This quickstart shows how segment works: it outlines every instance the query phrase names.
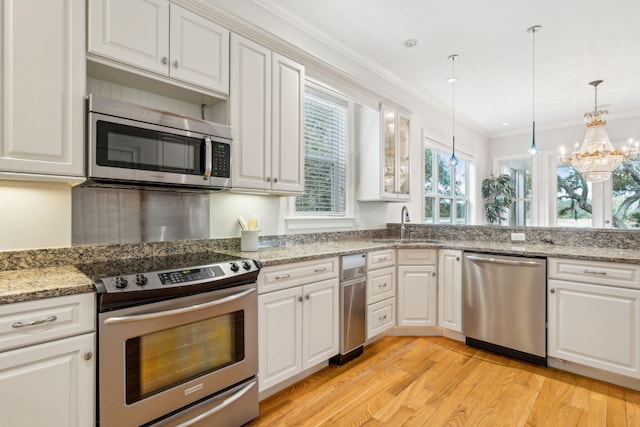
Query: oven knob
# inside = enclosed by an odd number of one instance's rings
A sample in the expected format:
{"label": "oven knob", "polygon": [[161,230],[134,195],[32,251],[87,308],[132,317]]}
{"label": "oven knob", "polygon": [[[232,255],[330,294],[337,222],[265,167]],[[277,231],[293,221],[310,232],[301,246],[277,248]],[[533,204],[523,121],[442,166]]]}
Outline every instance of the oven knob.
{"label": "oven knob", "polygon": [[250,266],[249,262],[245,261],[243,263],[243,268],[246,270],[250,270],[251,268],[251,264]]}
{"label": "oven knob", "polygon": [[231,269],[234,273],[239,271],[239,267],[238,264],[234,263],[231,263],[230,269],[231,267]]}
{"label": "oven knob", "polygon": [[115,282],[115,287],[121,289],[126,288],[128,285],[128,281],[125,276],[119,276],[121,277],[116,277]]}
{"label": "oven knob", "polygon": [[137,276],[136,274],[136,283],[137,285],[142,286],[146,285],[148,282],[148,278],[142,274],[138,274]]}

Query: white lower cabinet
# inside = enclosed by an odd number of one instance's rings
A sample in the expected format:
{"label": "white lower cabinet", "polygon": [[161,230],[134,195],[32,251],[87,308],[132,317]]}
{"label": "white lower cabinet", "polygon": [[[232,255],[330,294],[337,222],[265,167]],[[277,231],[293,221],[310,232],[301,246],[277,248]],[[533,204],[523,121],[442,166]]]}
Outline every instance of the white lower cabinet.
{"label": "white lower cabinet", "polygon": [[339,352],[339,288],[338,277],[318,282],[262,294],[258,298],[259,334],[259,390],[263,391],[303,371],[327,360]]}
{"label": "white lower cabinet", "polygon": [[369,252],[367,255],[367,269],[366,302],[367,306],[366,317],[366,339],[370,340],[375,337],[380,336],[386,331],[396,325],[396,276],[395,257],[396,253],[395,249],[385,249],[383,250]]}
{"label": "white lower cabinet", "polygon": [[414,265],[412,266],[398,266],[398,293],[397,297],[398,311],[398,326],[436,326],[437,322],[437,290],[436,265]]}
{"label": "white lower cabinet", "polygon": [[640,290],[571,282],[551,279],[548,282],[548,352],[549,356],[635,378],[640,378],[640,354],[638,346],[638,334],[640,306]]}
{"label": "white lower cabinet", "polygon": [[439,255],[438,268],[439,272],[438,283],[438,325],[444,328],[458,332],[462,332],[462,269],[462,251],[446,249],[439,249]]}
{"label": "white lower cabinet", "polygon": [[398,269],[397,322],[398,326],[437,326],[437,313],[437,249],[399,249],[398,254]]}
{"label": "white lower cabinet", "polygon": [[0,344],[0,425],[28,427],[81,427],[95,425],[95,298],[93,294],[83,294],[5,305],[0,308],[0,334],[3,338]]}

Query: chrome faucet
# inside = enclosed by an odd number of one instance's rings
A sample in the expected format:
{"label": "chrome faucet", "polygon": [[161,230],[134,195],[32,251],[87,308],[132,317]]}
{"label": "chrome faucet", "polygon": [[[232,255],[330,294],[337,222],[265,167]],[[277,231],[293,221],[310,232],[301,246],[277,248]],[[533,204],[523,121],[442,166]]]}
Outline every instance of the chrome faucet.
{"label": "chrome faucet", "polygon": [[401,220],[400,235],[400,239],[404,241],[405,235],[405,222],[410,222],[410,218],[408,210],[406,206],[402,206],[401,213]]}

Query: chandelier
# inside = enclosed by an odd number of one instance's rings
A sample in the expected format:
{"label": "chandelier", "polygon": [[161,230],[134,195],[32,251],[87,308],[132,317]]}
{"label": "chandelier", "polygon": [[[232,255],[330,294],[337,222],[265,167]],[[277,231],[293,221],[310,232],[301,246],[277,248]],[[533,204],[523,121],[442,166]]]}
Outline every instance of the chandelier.
{"label": "chandelier", "polygon": [[563,166],[572,165],[576,171],[580,173],[584,180],[588,182],[600,182],[608,180],[615,169],[627,158],[634,160],[638,158],[638,143],[632,149],[631,142],[622,152],[614,148],[609,138],[605,127],[608,111],[603,109],[599,111],[597,101],[597,87],[603,80],[597,80],[589,83],[595,89],[595,106],[593,112],[589,112],[584,115],[587,127],[587,131],[582,145],[575,144],[575,151],[567,158],[562,147],[559,161]]}

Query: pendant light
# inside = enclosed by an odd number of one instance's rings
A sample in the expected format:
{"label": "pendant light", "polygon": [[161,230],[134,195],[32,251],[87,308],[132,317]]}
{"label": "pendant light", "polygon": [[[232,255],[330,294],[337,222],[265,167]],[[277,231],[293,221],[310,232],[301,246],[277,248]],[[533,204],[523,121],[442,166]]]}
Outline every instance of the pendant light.
{"label": "pendant light", "polygon": [[532,34],[532,100],[532,142],[530,147],[528,151],[528,155],[532,157],[539,155],[540,151],[536,145],[535,138],[535,33],[541,30],[542,27],[539,24],[534,26],[530,27],[526,31]]}
{"label": "pendant light", "polygon": [[448,164],[455,166],[458,164],[458,160],[455,155],[455,80],[456,82],[455,73],[455,61],[460,57],[456,54],[451,54],[448,58],[452,63],[452,76],[448,80],[452,86],[452,154]]}

